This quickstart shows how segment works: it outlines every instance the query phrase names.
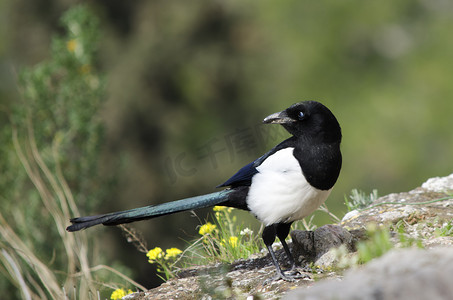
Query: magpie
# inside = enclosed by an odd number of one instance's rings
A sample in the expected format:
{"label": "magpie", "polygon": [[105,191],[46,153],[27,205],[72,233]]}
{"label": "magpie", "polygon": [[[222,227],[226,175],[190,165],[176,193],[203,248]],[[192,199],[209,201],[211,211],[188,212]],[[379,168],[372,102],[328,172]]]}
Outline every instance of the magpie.
{"label": "magpie", "polygon": [[[70,233],[99,224],[108,225],[116,225],[148,219],[184,211],[221,205],[246,210],[264,224],[262,239],[268,250],[276,270],[276,278],[291,281],[299,276],[295,270],[295,261],[285,240],[289,233],[292,223],[310,215],[326,200],[338,178],[342,163],[340,145],[342,137],[340,125],[331,111],[321,103],[314,101],[302,101],[294,104],[283,111],[269,115],[262,122],[266,124],[280,124],[292,135],[257,159],[242,168],[228,180],[217,187],[226,189],[212,193],[166,203],[106,214],[70,219],[71,224],[67,229]],[[277,236],[280,240],[291,266],[289,274],[282,271],[272,247]]]}

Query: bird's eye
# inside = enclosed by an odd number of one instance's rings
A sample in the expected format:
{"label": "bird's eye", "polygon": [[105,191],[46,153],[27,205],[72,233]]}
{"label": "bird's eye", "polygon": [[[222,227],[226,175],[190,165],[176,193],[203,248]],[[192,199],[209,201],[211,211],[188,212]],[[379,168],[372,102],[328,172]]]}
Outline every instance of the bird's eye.
{"label": "bird's eye", "polygon": [[302,111],[301,110],[298,114],[299,121],[300,120],[301,120],[305,118],[305,113]]}

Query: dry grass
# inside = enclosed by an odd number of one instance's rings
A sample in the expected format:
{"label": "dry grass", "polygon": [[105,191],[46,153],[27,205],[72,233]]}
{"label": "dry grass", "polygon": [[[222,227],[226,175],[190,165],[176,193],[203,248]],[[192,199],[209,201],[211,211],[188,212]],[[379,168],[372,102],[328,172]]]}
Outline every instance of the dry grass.
{"label": "dry grass", "polygon": [[[33,244],[25,243],[13,227],[0,212],[0,270],[20,292],[22,299],[99,299],[99,287],[106,286],[112,288],[118,287],[118,283],[102,283],[96,281],[93,272],[108,272],[114,275],[123,282],[127,282],[142,290],[146,288],[119,272],[105,265],[91,266],[90,258],[94,256],[92,251],[95,247],[89,245],[86,233],[82,231],[75,234],[66,232],[65,228],[71,216],[79,215],[74,199],[62,172],[58,157],[59,150],[58,139],[55,139],[52,149],[53,160],[56,166],[54,172],[49,169],[37,147],[34,135],[32,123],[28,116],[26,137],[19,137],[17,128],[12,125],[12,137],[15,152],[39,196],[43,206],[52,218],[60,238],[53,243],[62,243],[65,252],[56,255],[63,255],[67,264],[66,270],[61,270],[57,272],[49,267],[51,262],[43,262],[34,249]],[[20,224],[16,222],[25,222],[25,217],[16,218],[15,226],[27,227],[27,224]],[[21,211],[17,211],[12,214],[20,215]],[[47,227],[40,230],[49,230]]]}

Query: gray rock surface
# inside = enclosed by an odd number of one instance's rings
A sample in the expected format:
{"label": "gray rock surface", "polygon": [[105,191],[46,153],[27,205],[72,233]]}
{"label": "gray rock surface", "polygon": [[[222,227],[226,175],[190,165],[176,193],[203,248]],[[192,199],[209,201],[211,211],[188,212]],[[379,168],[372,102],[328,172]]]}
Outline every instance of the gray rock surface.
{"label": "gray rock surface", "polygon": [[448,175],[450,176],[442,177],[437,177],[428,179],[425,183],[423,183],[421,187],[424,189],[435,192],[444,192],[453,190],[453,174]]}
{"label": "gray rock surface", "polygon": [[284,299],[289,300],[296,300],[300,299],[309,300],[348,300],[359,299],[363,300],[372,299],[386,300],[403,299],[419,300],[432,299],[453,299],[453,247],[426,250],[416,249],[404,249],[392,251],[380,258],[372,261],[360,268],[348,270],[341,281],[337,280],[326,280],[315,284],[311,287],[290,292]]}

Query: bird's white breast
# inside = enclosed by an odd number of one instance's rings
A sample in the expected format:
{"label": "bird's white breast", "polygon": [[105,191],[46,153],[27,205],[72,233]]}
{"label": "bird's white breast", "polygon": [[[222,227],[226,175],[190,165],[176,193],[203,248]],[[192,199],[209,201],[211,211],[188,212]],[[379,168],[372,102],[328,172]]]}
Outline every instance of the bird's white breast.
{"label": "bird's white breast", "polygon": [[247,198],[247,203],[250,210],[261,221],[267,226],[276,223],[297,221],[313,213],[327,198],[332,189],[326,191],[317,189],[310,185],[303,174],[299,163],[293,154],[294,148],[286,148],[276,152],[267,158],[261,165],[257,167],[258,173],[254,175]]}

